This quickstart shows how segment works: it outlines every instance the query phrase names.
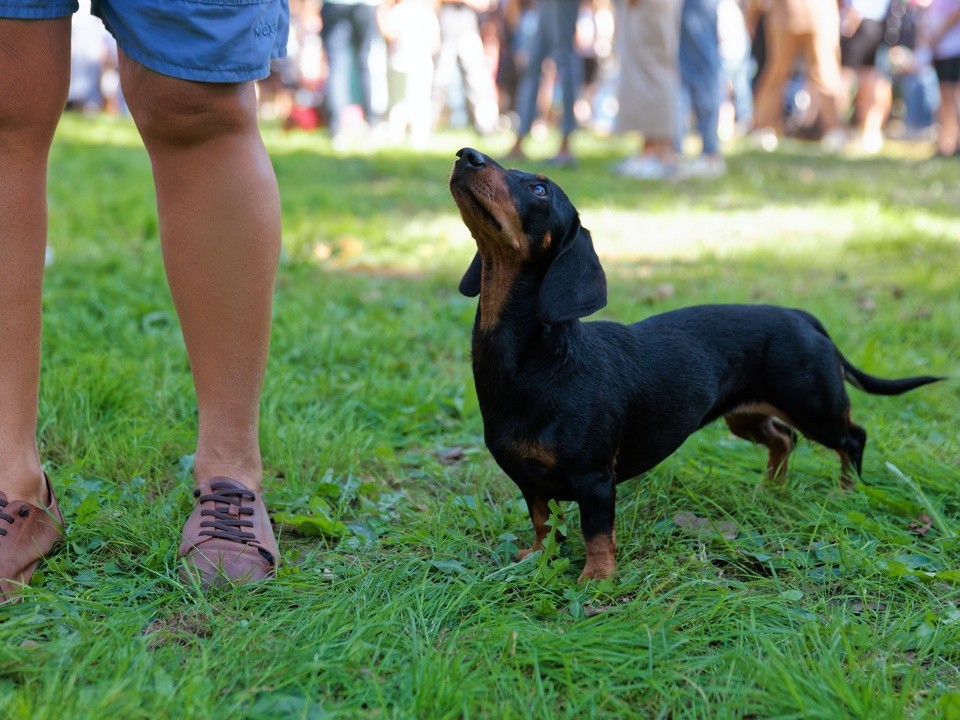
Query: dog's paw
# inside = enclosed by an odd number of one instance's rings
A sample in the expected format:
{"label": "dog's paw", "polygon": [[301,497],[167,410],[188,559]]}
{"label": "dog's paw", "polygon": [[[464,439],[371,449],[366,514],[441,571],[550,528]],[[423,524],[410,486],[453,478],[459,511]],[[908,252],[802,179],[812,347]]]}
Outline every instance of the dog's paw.
{"label": "dog's paw", "polygon": [[531,554],[538,551],[542,550],[542,547],[534,546],[534,547],[523,549],[517,550],[517,560],[522,561]]}
{"label": "dog's paw", "polygon": [[611,578],[616,574],[617,569],[615,561],[613,557],[593,558],[588,556],[587,562],[581,574],[578,579],[578,583],[581,584],[589,580],[603,580]]}
{"label": "dog's paw", "polygon": [[582,584],[590,580],[605,580],[614,576],[616,572],[615,569],[609,572],[601,571],[593,571],[589,572],[585,569],[578,578],[578,584]]}

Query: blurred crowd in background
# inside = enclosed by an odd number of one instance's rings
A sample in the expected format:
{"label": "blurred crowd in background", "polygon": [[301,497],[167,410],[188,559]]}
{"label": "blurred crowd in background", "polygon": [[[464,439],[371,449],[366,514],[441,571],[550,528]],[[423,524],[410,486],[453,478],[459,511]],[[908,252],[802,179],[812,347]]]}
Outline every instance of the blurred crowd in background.
{"label": "blurred crowd in background", "polygon": [[[643,137],[637,153],[616,168],[624,175],[657,179],[686,169],[693,174],[718,175],[726,170],[717,144],[741,136],[773,152],[784,135],[820,142],[825,149],[877,153],[889,138],[928,141],[939,156],[957,156],[958,151],[958,84],[960,69],[960,0],[323,0],[291,0],[291,30],[286,57],[275,61],[271,76],[259,84],[262,116],[281,121],[287,128],[328,133],[335,149],[401,142],[424,149],[438,127],[469,127],[482,136],[510,131],[516,137],[509,158],[523,159],[526,145],[545,142],[550,128],[558,128],[561,142],[550,162],[558,166],[576,163],[569,139],[578,128],[601,134],[630,130]],[[124,113],[114,43],[97,18],[82,12],[74,18],[72,76],[68,108],[89,112]]]}

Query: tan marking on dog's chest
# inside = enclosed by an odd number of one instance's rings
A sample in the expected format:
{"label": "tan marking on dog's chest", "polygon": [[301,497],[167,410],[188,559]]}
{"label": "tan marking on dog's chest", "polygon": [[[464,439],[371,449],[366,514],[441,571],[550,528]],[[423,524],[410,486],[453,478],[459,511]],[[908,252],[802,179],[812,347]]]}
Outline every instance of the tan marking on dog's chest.
{"label": "tan marking on dog's chest", "polygon": [[510,243],[498,243],[496,237],[476,237],[483,259],[481,278],[480,309],[480,330],[487,332],[499,326],[502,313],[508,301],[522,264],[529,255],[526,237],[520,228],[519,218],[514,218],[516,226],[510,229],[504,217],[504,234],[511,237]]}
{"label": "tan marking on dog's chest", "polygon": [[492,263],[485,261],[482,270],[481,280],[480,307],[480,319],[479,326],[482,331],[487,332],[498,326],[503,311],[518,273],[517,268],[509,267],[491,268]]}

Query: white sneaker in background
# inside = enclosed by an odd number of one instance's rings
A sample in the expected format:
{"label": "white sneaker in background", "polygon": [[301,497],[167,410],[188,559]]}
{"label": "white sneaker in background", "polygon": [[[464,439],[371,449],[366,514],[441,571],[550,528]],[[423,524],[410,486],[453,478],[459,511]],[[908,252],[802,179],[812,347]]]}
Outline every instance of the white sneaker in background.
{"label": "white sneaker in background", "polygon": [[723,176],[727,172],[727,168],[724,158],[718,155],[700,155],[683,163],[678,170],[678,175],[680,179],[693,178],[715,178]]}
{"label": "white sneaker in background", "polygon": [[821,148],[823,151],[831,154],[840,152],[847,143],[847,134],[844,129],[839,127],[832,129],[825,133],[820,142]]}
{"label": "white sneaker in background", "polygon": [[875,155],[882,151],[884,143],[884,139],[882,133],[877,132],[875,133],[864,133],[859,140],[858,145],[860,151],[866,154]]}
{"label": "white sneaker in background", "polygon": [[747,138],[748,143],[753,147],[761,149],[767,152],[773,152],[779,147],[779,138],[776,131],[773,128],[767,127],[765,128],[758,128],[748,133]]}
{"label": "white sneaker in background", "polygon": [[676,174],[677,170],[676,166],[651,155],[629,157],[612,168],[616,174],[634,179],[657,180],[672,177]]}

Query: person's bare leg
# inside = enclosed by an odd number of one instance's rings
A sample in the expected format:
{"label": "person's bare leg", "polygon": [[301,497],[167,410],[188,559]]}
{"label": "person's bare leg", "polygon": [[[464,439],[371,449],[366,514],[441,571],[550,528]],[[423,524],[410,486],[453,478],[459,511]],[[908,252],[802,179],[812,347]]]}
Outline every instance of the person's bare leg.
{"label": "person's bare leg", "polygon": [[782,129],[782,102],[784,87],[793,68],[800,46],[798,36],[772,26],[766,29],[768,56],[760,76],[755,97],[754,127],[758,130],[771,129],[779,134]]}
{"label": "person's bare leg", "polygon": [[892,103],[892,90],[890,81],[875,68],[864,68],[860,74],[860,85],[861,91],[857,98],[858,106],[858,116],[860,120],[863,138],[870,140],[882,140],[883,128],[889,115]]}
{"label": "person's bare leg", "polygon": [[838,110],[840,117],[845,118],[849,116],[852,110],[858,120],[862,121],[862,113],[864,90],[862,84],[862,74],[852,67],[841,67],[841,81],[838,96]]}
{"label": "person's bare leg", "polygon": [[664,163],[671,163],[675,161],[675,154],[674,143],[671,138],[649,137],[645,137],[640,152],[640,156],[651,156]]}
{"label": "person's bare leg", "polygon": [[43,508],[47,500],[36,439],[41,337],[41,298],[47,227],[46,182],[48,154],[56,125],[65,105],[69,81],[70,43],[70,18],[41,21],[0,20],[0,54],[4,59],[4,70],[0,75],[0,488],[10,500],[24,500]]}
{"label": "person's bare leg", "polygon": [[251,489],[260,491],[262,468],[258,439],[259,404],[268,351],[273,288],[280,247],[280,205],[275,175],[257,127],[254,83],[232,84],[193,83],[157,74],[121,55],[121,75],[125,96],[151,158],[156,186],[165,267],[182,328],[196,388],[199,411],[199,429],[194,473],[198,484],[219,476],[231,477]]}
{"label": "person's bare leg", "polygon": [[806,36],[803,43],[803,52],[807,61],[808,79],[820,98],[820,119],[825,137],[832,131],[841,129],[840,114],[841,101],[840,96],[842,86],[840,62],[839,37],[831,28],[820,28],[818,33]]}
{"label": "person's bare leg", "polygon": [[940,129],[938,139],[938,150],[941,155],[948,156],[955,154],[960,147],[960,92],[958,92],[959,85],[955,83],[941,83],[939,85],[941,97],[939,116]]}

